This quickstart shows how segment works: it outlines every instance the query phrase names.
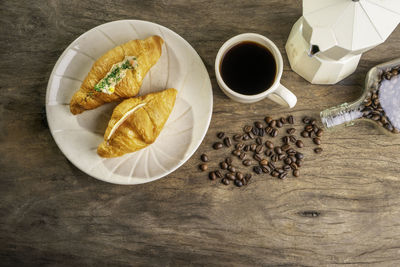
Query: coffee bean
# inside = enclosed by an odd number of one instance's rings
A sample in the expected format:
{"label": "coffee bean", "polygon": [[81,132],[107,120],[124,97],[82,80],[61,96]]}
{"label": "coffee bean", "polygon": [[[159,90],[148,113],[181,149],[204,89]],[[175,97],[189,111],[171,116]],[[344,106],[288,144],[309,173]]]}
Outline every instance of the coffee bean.
{"label": "coffee bean", "polygon": [[294,156],[290,156],[290,158],[292,162],[295,162],[300,161]]}
{"label": "coffee bean", "polygon": [[276,122],[276,127],[280,128],[283,127],[283,123],[279,120],[277,121]]}
{"label": "coffee bean", "polygon": [[223,176],[222,172],[218,170],[216,172],[215,170],[215,174],[218,178],[222,178]]}
{"label": "coffee bean", "polygon": [[376,115],[374,115],[370,118],[375,121],[379,121],[381,117],[380,116],[375,114]]}
{"label": "coffee bean", "polygon": [[373,113],[371,114],[377,115],[381,115],[381,110],[378,110],[377,108],[371,112]]}
{"label": "coffee bean", "polygon": [[285,159],[284,158],[284,163],[289,165],[290,163],[291,165],[292,161],[290,157],[289,157]]}
{"label": "coffee bean", "polygon": [[244,130],[245,133],[249,133],[252,129],[253,127],[249,125],[246,125],[243,130]]}
{"label": "coffee bean", "polygon": [[209,179],[212,180],[216,180],[217,176],[216,176],[215,172],[210,172],[209,175]]}
{"label": "coffee bean", "polygon": [[237,179],[234,181],[234,182],[237,187],[242,187],[243,185],[242,181],[241,181]]}
{"label": "coffee bean", "polygon": [[233,161],[234,160],[230,157],[227,157],[225,160],[225,162],[229,165],[231,165]]}
{"label": "coffee bean", "polygon": [[282,139],[282,142],[285,144],[289,144],[289,140],[290,141],[288,136],[284,136]]}
{"label": "coffee bean", "polygon": [[237,142],[238,141],[242,140],[243,136],[239,134],[237,134],[233,136],[233,140]]}
{"label": "coffee bean", "polygon": [[254,124],[256,128],[260,129],[263,128],[263,124],[261,122],[257,121],[254,123]]}
{"label": "coffee bean", "polygon": [[315,135],[316,135],[319,129],[316,125],[313,125],[313,131]]}
{"label": "coffee bean", "polygon": [[239,154],[239,159],[242,160],[244,160],[246,158],[247,154],[243,152],[241,152],[240,156]]}
{"label": "coffee bean", "polygon": [[291,135],[290,137],[289,135],[289,139],[292,143],[296,143],[297,139],[295,136]]}
{"label": "coffee bean", "polygon": [[295,177],[299,177],[300,173],[301,172],[297,169],[293,170],[293,176]]}
{"label": "coffee bean", "polygon": [[305,138],[308,137],[309,137],[309,133],[308,132],[304,130],[304,131],[301,132],[301,136]]}
{"label": "coffee bean", "polygon": [[310,123],[310,118],[306,117],[303,118],[303,123],[308,124]]}
{"label": "coffee bean", "polygon": [[282,150],[281,147],[275,147],[274,149],[275,153],[280,154],[282,154]]}
{"label": "coffee bean", "polygon": [[225,178],[231,180],[235,180],[235,175],[231,173],[226,173],[225,176]]}
{"label": "coffee bean", "polygon": [[273,149],[274,148],[274,144],[270,141],[266,141],[265,144],[266,147],[270,149]]}
{"label": "coffee bean", "polygon": [[268,165],[272,171],[273,170],[276,168],[276,167],[274,163],[273,162],[269,162]]}
{"label": "coffee bean", "polygon": [[273,128],[275,127],[277,122],[275,121],[277,120],[272,120],[269,124],[270,127]]}
{"label": "coffee bean", "polygon": [[296,142],[296,146],[299,148],[303,148],[304,147],[304,143],[300,140],[297,140]]}
{"label": "coffee bean", "polygon": [[290,124],[294,124],[294,117],[291,115],[290,114],[287,118],[288,123]]}
{"label": "coffee bean", "polygon": [[312,125],[309,125],[305,126],[304,130],[305,128],[305,131],[309,132],[313,131],[313,126]]}
{"label": "coffee bean", "polygon": [[286,152],[287,155],[289,156],[293,156],[298,152],[292,148],[289,148]]}
{"label": "coffee bean", "polygon": [[290,135],[294,134],[296,130],[295,128],[289,128],[288,130],[287,128],[287,133]]}
{"label": "coffee bean", "polygon": [[262,143],[262,138],[258,137],[256,139],[256,143],[259,145],[263,144]]}
{"label": "coffee bean", "polygon": [[236,156],[240,156],[241,152],[240,150],[234,150],[233,149],[232,154]]}
{"label": "coffee bean", "polygon": [[288,144],[286,144],[281,147],[282,151],[287,151],[290,147],[290,145]]}
{"label": "coffee bean", "polygon": [[228,179],[224,178],[223,177],[222,182],[224,185],[229,185],[230,183],[230,181]]}
{"label": "coffee bean", "polygon": [[252,151],[255,151],[257,146],[257,144],[252,144],[250,147],[251,152]]}
{"label": "coffee bean", "polygon": [[298,152],[295,154],[295,157],[298,159],[303,159],[304,157],[304,155],[302,153]]}
{"label": "coffee bean", "polygon": [[261,166],[262,165],[268,165],[269,161],[266,159],[264,159],[259,162]]}
{"label": "coffee bean", "polygon": [[314,140],[313,141],[316,145],[320,145],[321,143],[321,142],[320,138],[316,137],[312,139]]}
{"label": "coffee bean", "polygon": [[282,169],[278,169],[280,168],[276,169],[276,171],[280,174],[284,173],[284,170]]}
{"label": "coffee bean", "polygon": [[367,107],[371,105],[372,103],[371,99],[369,98],[368,98],[364,100],[364,106]]}
{"label": "coffee bean", "polygon": [[208,165],[206,164],[201,164],[200,163],[199,168],[201,171],[206,171],[208,169]]}
{"label": "coffee bean", "polygon": [[220,168],[224,170],[226,170],[228,168],[229,164],[225,162],[221,162],[220,164]]}
{"label": "coffee bean", "polygon": [[297,170],[298,168],[298,167],[297,163],[293,162],[290,164],[290,166],[293,170]]}
{"label": "coffee bean", "polygon": [[274,162],[277,162],[278,158],[277,155],[276,156],[275,154],[271,156],[271,160]]}
{"label": "coffee bean", "polygon": [[285,164],[282,168],[283,168],[283,170],[287,172],[287,171],[291,170],[291,169],[290,165]]}
{"label": "coffee bean", "polygon": [[270,136],[272,137],[276,137],[278,134],[278,129],[276,129],[274,128],[271,133]]}
{"label": "coffee bean", "polygon": [[220,142],[216,142],[215,144],[214,142],[213,148],[216,150],[221,149],[223,146],[224,145]]}
{"label": "coffee bean", "polygon": [[218,138],[221,139],[225,136],[225,133],[223,132],[219,132],[217,135]]}
{"label": "coffee bean", "polygon": [[201,160],[204,162],[208,162],[209,160],[208,156],[206,154],[202,154],[201,156]]}
{"label": "coffee bean", "polygon": [[242,138],[242,140],[246,141],[250,139],[250,138],[249,134],[244,134]]}
{"label": "coffee bean", "polygon": [[230,147],[232,144],[231,138],[229,137],[225,137],[223,140],[223,141],[225,145],[225,146]]}
{"label": "coffee bean", "polygon": [[298,159],[296,162],[296,164],[299,168],[300,166],[301,168],[303,161]]}
{"label": "coffee bean", "polygon": [[255,152],[259,154],[263,152],[264,150],[264,146],[260,144],[260,145],[257,146]]}
{"label": "coffee bean", "polygon": [[236,149],[238,150],[242,150],[244,148],[245,144],[241,142],[239,144],[238,142],[235,146]]}
{"label": "coffee bean", "polygon": [[263,165],[262,167],[261,165],[262,172],[266,173],[270,173],[271,169],[267,166]]}
{"label": "coffee bean", "polygon": [[257,174],[261,174],[262,172],[262,170],[260,166],[255,166],[253,169],[253,171]]}
{"label": "coffee bean", "polygon": [[278,172],[274,170],[273,172],[272,170],[271,176],[276,177],[278,177],[280,175],[279,172]]}
{"label": "coffee bean", "polygon": [[271,149],[267,149],[267,151],[265,151],[265,155],[269,157],[273,154],[273,151]]}
{"label": "coffee bean", "polygon": [[246,160],[243,160],[242,164],[245,166],[249,166],[252,165],[252,161],[248,159],[244,159]]}
{"label": "coffee bean", "polygon": [[280,179],[285,179],[287,176],[287,172],[283,172],[285,173],[281,173],[279,176]]}
{"label": "coffee bean", "polygon": [[310,122],[311,125],[315,125],[316,124],[316,120],[315,119],[311,119]]}
{"label": "coffee bean", "polygon": [[265,130],[266,129],[262,128],[260,129],[259,130],[259,136],[261,137],[265,136]]}
{"label": "coffee bean", "polygon": [[[255,135],[251,132],[250,132],[247,134],[250,139],[255,139]],[[256,129],[258,128],[254,128],[252,129]]]}
{"label": "coffee bean", "polygon": [[293,149],[291,148],[287,150],[286,153],[287,155],[292,156],[294,156],[297,152]]}
{"label": "coffee bean", "polygon": [[265,128],[265,129],[266,134],[270,134],[269,135],[272,133],[273,129],[273,128],[269,126]]}
{"label": "coffee bean", "polygon": [[268,116],[264,118],[264,121],[268,124],[273,120],[272,117]]}
{"label": "coffee bean", "polygon": [[369,114],[370,116],[371,110],[365,110],[364,108],[363,113],[363,117],[368,117]]}
{"label": "coffee bean", "polygon": [[236,178],[239,180],[243,180],[244,176],[241,172],[237,172],[236,174]]}
{"label": "coffee bean", "polygon": [[255,154],[253,157],[256,161],[260,162],[262,159],[260,155],[259,154]]}
{"label": "coffee bean", "polygon": [[230,165],[229,167],[228,165],[228,170],[233,173],[237,172],[236,171],[236,168],[234,166]]}
{"label": "coffee bean", "polygon": [[323,149],[318,147],[319,148],[315,148],[314,151],[314,152],[318,154],[322,153]]}
{"label": "coffee bean", "polygon": [[286,118],[282,117],[281,116],[280,121],[282,124],[286,124],[287,122]]}
{"label": "coffee bean", "polygon": [[278,160],[282,160],[286,158],[286,155],[282,154],[279,154],[278,156]]}
{"label": "coffee bean", "polygon": [[250,145],[244,145],[246,146],[242,149],[246,152],[248,152],[250,149]]}
{"label": "coffee bean", "polygon": [[252,177],[252,175],[248,173],[246,174],[245,175],[242,182],[243,182],[244,185],[247,185],[250,181],[250,180]]}
{"label": "coffee bean", "polygon": [[319,129],[316,134],[318,137],[322,137],[323,133],[323,130],[321,129]]}
{"label": "coffee bean", "polygon": [[248,134],[252,133],[254,136],[258,136],[259,130],[257,127],[253,127],[250,133]]}

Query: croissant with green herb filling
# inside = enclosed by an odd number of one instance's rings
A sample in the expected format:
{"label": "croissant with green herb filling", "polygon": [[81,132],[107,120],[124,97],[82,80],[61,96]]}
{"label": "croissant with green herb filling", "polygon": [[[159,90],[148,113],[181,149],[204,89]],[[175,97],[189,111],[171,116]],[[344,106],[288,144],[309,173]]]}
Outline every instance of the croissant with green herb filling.
{"label": "croissant with green herb filling", "polygon": [[127,153],[134,152],[146,147],[155,141],[163,128],[174,106],[177,92],[176,89],[171,88],[160,92],[152,93],[140,97],[132,98],[125,100],[115,107],[104,136],[104,141],[98,146],[97,153],[102,157],[108,158],[121,156]]}
{"label": "croissant with green herb filling", "polygon": [[95,62],[90,71],[84,80],[80,88],[73,96],[70,102],[70,110],[72,114],[76,115],[88,110],[96,108],[105,103],[116,101],[132,97],[138,94],[144,78],[147,73],[153,65],[157,62],[161,55],[163,40],[160,36],[152,36],[142,40],[133,40],[114,48],[106,53]]}

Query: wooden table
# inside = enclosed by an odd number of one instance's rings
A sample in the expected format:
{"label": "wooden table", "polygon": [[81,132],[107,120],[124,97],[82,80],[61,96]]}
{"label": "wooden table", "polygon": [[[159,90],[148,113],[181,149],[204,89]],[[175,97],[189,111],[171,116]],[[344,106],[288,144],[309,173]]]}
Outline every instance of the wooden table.
{"label": "wooden table", "polygon": [[[226,186],[210,180],[197,169],[200,154],[205,151],[217,158],[211,147],[217,132],[222,129],[231,135],[248,122],[262,119],[266,114],[276,117],[292,113],[297,119],[307,114],[316,117],[322,109],[358,98],[362,89],[366,72],[375,65],[400,56],[400,29],[396,30],[385,43],[364,55],[355,74],[336,85],[328,86],[311,85],[290,69],[284,48],[291,27],[301,15],[301,1],[256,0],[240,1],[169,0],[155,1],[56,1],[3,1],[0,10],[0,178],[0,265],[16,266],[23,265],[170,265],[250,265],[362,265],[366,264],[399,266],[400,260],[400,139],[385,136],[372,125],[364,123],[327,133],[323,139],[324,152],[318,157],[311,151],[311,141],[306,142],[304,165],[299,179],[280,180],[265,176],[255,176],[247,187]],[[44,106],[47,81],[54,64],[64,49],[82,33],[100,24],[118,19],[140,19],[156,22],[175,31],[191,43],[203,60],[211,77],[214,99],[214,113],[208,133],[199,149],[187,163],[169,176],[152,183],[135,186],[118,186],[95,180],[70,164],[55,144],[45,121]],[[250,105],[234,103],[221,92],[216,83],[213,66],[216,53],[223,42],[232,36],[244,32],[257,32],[273,39],[282,52],[285,64],[282,82],[298,96],[298,105],[291,111],[266,100]]]}

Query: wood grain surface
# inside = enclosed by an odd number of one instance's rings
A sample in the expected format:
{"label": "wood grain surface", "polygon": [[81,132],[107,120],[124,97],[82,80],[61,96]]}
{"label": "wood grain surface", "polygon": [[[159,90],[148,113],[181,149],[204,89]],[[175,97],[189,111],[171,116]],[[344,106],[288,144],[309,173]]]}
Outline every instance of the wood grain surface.
{"label": "wood grain surface", "polygon": [[[237,132],[248,122],[262,119],[266,115],[277,117],[291,113],[297,118],[307,115],[317,117],[321,110],[357,98],[360,94],[367,71],[376,64],[400,57],[400,28],[384,44],[364,54],[356,73],[338,84],[330,86],[311,85],[290,69],[284,48],[291,27],[301,15],[301,1],[257,0],[208,1],[204,0],[116,1],[5,1],[0,4],[0,266],[17,266],[59,265],[64,266],[98,265],[172,266],[193,265],[257,266],[261,265],[310,266],[345,265],[400,266],[400,138],[384,136],[374,125],[363,123],[326,133],[323,139],[324,152],[318,157],[311,151],[311,142],[306,142],[305,158],[301,178],[281,180],[264,176],[254,177],[251,184],[241,189],[212,182],[197,168],[201,152],[207,152],[215,161],[210,166],[215,167],[223,151],[214,152],[210,147],[221,129],[230,134]],[[210,128],[201,146],[189,161],[171,175],[152,183],[135,186],[118,186],[98,181],[77,169],[64,157],[52,138],[46,123],[44,111],[46,85],[53,66],[64,49],[82,33],[100,24],[118,19],[140,19],[159,23],[178,33],[196,49],[207,67],[213,86],[214,110]],[[268,100],[249,105],[232,102],[221,92],[216,83],[213,66],[217,50],[229,37],[244,32],[257,32],[274,40],[284,56],[284,69],[282,82],[298,96],[298,105],[291,111]]]}

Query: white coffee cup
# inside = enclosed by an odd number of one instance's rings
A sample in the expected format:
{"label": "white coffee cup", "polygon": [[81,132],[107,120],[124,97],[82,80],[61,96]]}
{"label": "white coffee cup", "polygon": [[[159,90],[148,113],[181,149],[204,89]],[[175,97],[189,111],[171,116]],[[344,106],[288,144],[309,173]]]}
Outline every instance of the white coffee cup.
{"label": "white coffee cup", "polygon": [[[218,52],[215,62],[215,71],[218,84],[222,91],[229,97],[235,101],[243,103],[253,103],[261,100],[267,97],[280,105],[288,106],[291,108],[295,106],[297,101],[297,97],[292,92],[282,85],[280,83],[283,70],[283,61],[281,53],[275,44],[270,40],[264,36],[254,33],[245,33],[233,37],[224,43]],[[244,42],[249,41],[257,43],[267,48],[273,54],[276,64],[277,73],[273,84],[263,92],[255,95],[247,95],[241,94],[229,88],[223,80],[220,71],[221,62],[225,54],[233,47],[240,43]]]}

